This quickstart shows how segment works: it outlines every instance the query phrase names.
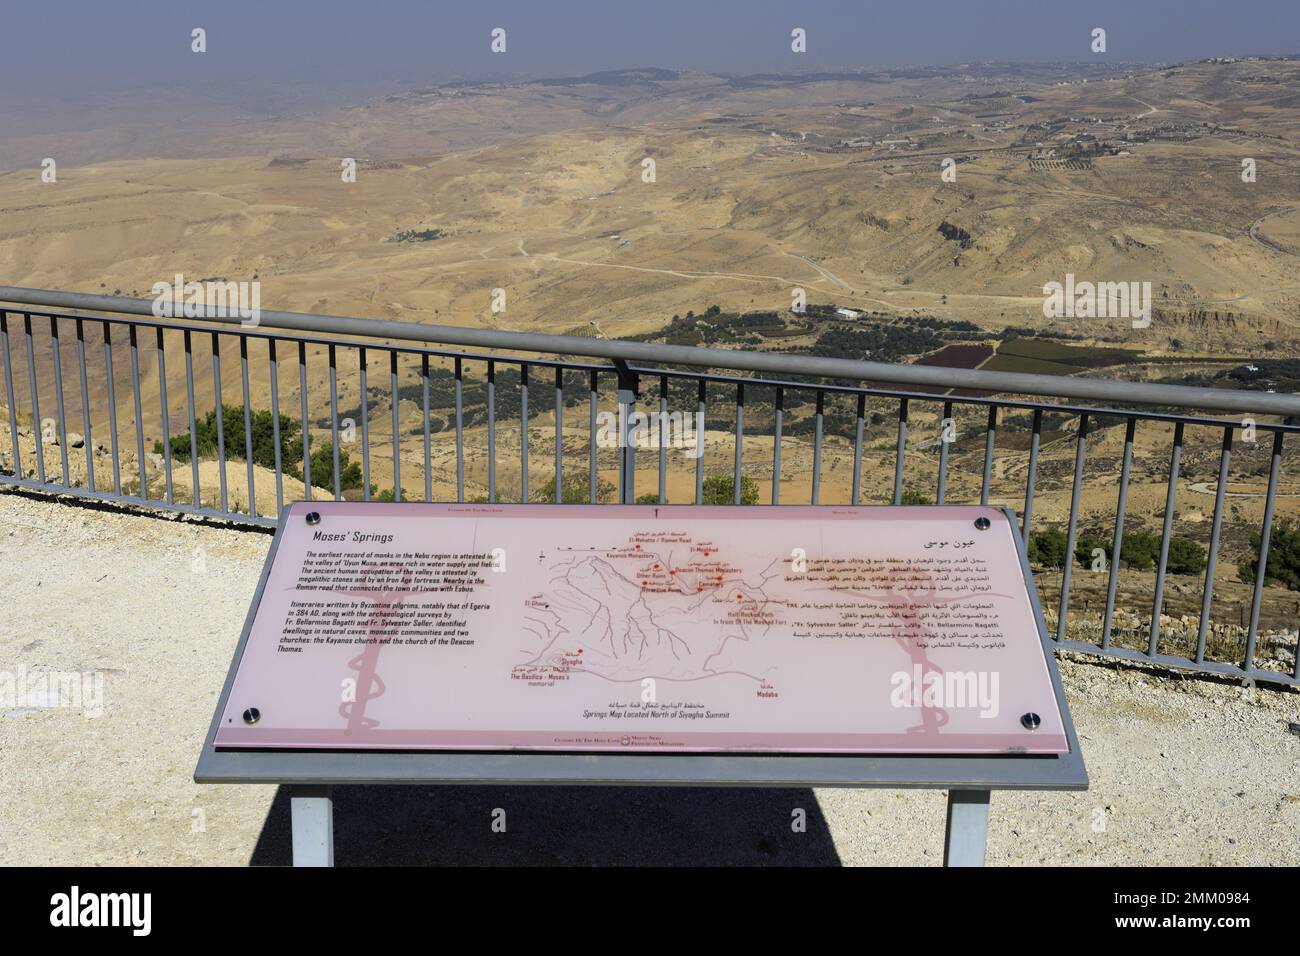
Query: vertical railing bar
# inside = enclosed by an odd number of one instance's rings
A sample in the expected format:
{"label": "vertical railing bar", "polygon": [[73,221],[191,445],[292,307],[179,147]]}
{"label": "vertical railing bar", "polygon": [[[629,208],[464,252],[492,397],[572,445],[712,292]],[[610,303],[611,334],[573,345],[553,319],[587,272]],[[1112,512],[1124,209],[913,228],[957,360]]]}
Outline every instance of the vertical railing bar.
{"label": "vertical railing bar", "polygon": [[220,349],[222,337],[214,331],[211,336],[211,348],[213,373],[214,407],[218,449],[218,469],[220,504],[220,511],[229,513],[227,467],[224,426],[224,414]]}
{"label": "vertical railing bar", "polygon": [[702,377],[697,383],[697,409],[696,418],[698,447],[696,461],[695,490],[695,504],[702,504],[704,478],[706,439],[705,425],[706,415],[707,383]]}
{"label": "vertical railing bar", "polygon": [[1116,509],[1116,520],[1111,552],[1108,584],[1101,639],[1102,650],[1109,648],[1114,608],[1116,599],[1126,513],[1128,491],[1133,454],[1136,422],[1135,418],[1129,416],[1126,426],[1125,443]]}
{"label": "vertical railing bar", "polygon": [[1040,445],[1042,417],[1043,413],[1041,407],[1033,410],[1031,444],[1026,483],[1024,511],[1022,525],[1022,540],[1027,547],[1031,532],[1036,476]]}
{"label": "vertical railing bar", "polygon": [[[780,385],[775,388],[774,405],[773,467],[771,501],[772,505],[778,505],[780,498],[781,470],[781,448],[783,425],[783,400],[784,390]],[[855,504],[856,502],[856,480],[855,482]],[[701,433],[699,440],[704,440]],[[863,398],[859,396],[860,403]]]}
{"label": "vertical railing bar", "polygon": [[304,495],[306,500],[312,500],[311,456],[310,443],[309,401],[308,396],[306,346],[305,342],[300,342],[298,351],[299,369],[299,384],[301,411],[301,423],[303,459]]}
{"label": "vertical railing bar", "polygon": [[985,454],[983,468],[980,503],[984,506],[988,504],[991,482],[997,423],[997,405],[989,405],[988,412]]}
{"label": "vertical railing bar", "polygon": [[[8,313],[0,308],[0,345],[3,349],[3,356],[12,450],[14,461],[14,476],[21,481],[24,477],[22,468],[17,419],[17,409],[14,391],[10,352],[8,325]],[[33,430],[36,441],[40,441],[39,424]]]}
{"label": "vertical railing bar", "polygon": [[528,371],[529,367],[527,363],[520,363],[520,496],[521,503],[527,503],[529,499],[528,444],[529,406],[528,391]]}
{"label": "vertical railing bar", "polygon": [[401,502],[400,451],[398,375],[398,353],[394,350],[390,350],[390,391],[393,449],[393,502]]}
{"label": "vertical railing bar", "polygon": [[733,487],[733,503],[739,505],[742,500],[743,439],[744,433],[744,382],[738,382],[736,396],[736,414]]}
{"label": "vertical railing bar", "polygon": [[618,427],[618,493],[617,502],[621,504],[627,503],[626,484],[627,456],[625,444],[630,426],[628,410],[626,400],[626,383],[624,375],[620,370],[618,377],[616,396]]}
{"label": "vertical railing bar", "polygon": [[564,405],[563,386],[563,378],[564,368],[558,365],[555,370],[555,418],[554,429],[555,451],[555,503],[563,503],[563,409]]}
{"label": "vertical railing bar", "polygon": [[54,371],[58,425],[62,467],[62,485],[67,488],[70,484],[68,449],[66,434],[65,407],[61,368],[61,351],[56,316],[50,316],[51,335],[53,344]]}
{"label": "vertical railing bar", "polygon": [[900,398],[899,403],[897,443],[896,448],[896,462],[893,495],[893,505],[901,505],[904,487],[906,443],[908,427],[908,398]]}
{"label": "vertical railing bar", "polygon": [[174,504],[172,463],[170,439],[170,430],[165,359],[165,345],[163,329],[157,328],[157,354],[162,432],[163,440],[166,498],[168,504]]}
{"label": "vertical railing bar", "polygon": [[955,436],[955,421],[953,417],[953,402],[945,402],[943,408],[943,415],[941,423],[941,435],[936,494],[936,504],[941,505],[945,503],[946,479],[948,467],[949,447],[950,443],[949,439],[950,425]]}
{"label": "vertical railing bar", "polygon": [[660,381],[659,423],[659,464],[658,487],[658,501],[661,505],[666,503],[667,428],[668,416],[668,376],[661,376]]}
{"label": "vertical railing bar", "polygon": [[463,437],[463,378],[462,359],[458,355],[454,361],[455,440],[457,501],[463,503],[465,499],[464,494],[464,460]]}
{"label": "vertical railing bar", "polygon": [[861,481],[864,435],[865,427],[865,394],[858,393],[855,420],[854,454],[853,461],[851,502],[855,507],[861,503]]}
{"label": "vertical railing bar", "polygon": [[598,504],[597,488],[598,484],[597,445],[598,395],[598,376],[596,371],[592,370],[589,374],[589,499],[591,504]]}
{"label": "vertical railing bar", "polygon": [[136,325],[128,325],[129,352],[131,363],[131,375],[137,443],[137,469],[139,485],[138,494],[143,499],[148,499],[148,481],[146,467],[144,426],[142,418],[141,383]]}
{"label": "vertical railing bar", "polygon": [[197,445],[196,403],[194,387],[191,330],[185,329],[183,333],[187,396],[187,415],[188,419],[192,488],[192,502],[195,507],[202,507]]}
{"label": "vertical railing bar", "polygon": [[122,492],[121,488],[119,439],[117,431],[115,377],[111,343],[111,322],[105,321],[102,325],[106,374],[110,437],[110,445],[113,463],[113,473],[114,493],[120,496]]}
{"label": "vertical railing bar", "polygon": [[278,365],[275,338],[268,338],[268,366],[270,378],[272,424],[274,452],[274,462],[276,493],[276,512],[277,516],[283,509],[283,465],[282,461],[278,379]]}
{"label": "vertical railing bar", "polygon": [[1242,667],[1248,672],[1256,669],[1254,658],[1264,590],[1277,486],[1280,470],[1284,434],[1280,430],[1274,434],[1259,553],[1245,653]]}
{"label": "vertical railing bar", "polygon": [[816,402],[814,446],[810,501],[814,506],[819,503],[822,444],[824,421],[824,393],[818,390]]}
{"label": "vertical railing bar", "polygon": [[488,482],[489,488],[488,499],[492,504],[496,501],[495,456],[495,362],[490,359],[487,363],[487,400],[488,422],[487,436],[488,444]]}
{"label": "vertical railing bar", "polygon": [[1163,525],[1160,555],[1158,563],[1154,588],[1154,597],[1147,656],[1153,656],[1157,653],[1160,630],[1160,621],[1163,605],[1163,594],[1175,509],[1177,482],[1179,474],[1184,428],[1184,423],[1180,421],[1175,424]]}
{"label": "vertical railing bar", "polygon": [[1088,425],[1088,414],[1081,414],[1077,431],[1075,465],[1069,519],[1067,529],[1067,540],[1061,579],[1061,589],[1057,633],[1057,641],[1065,640],[1074,549],[1076,544],[1078,512],[1086,454],[1086,444]]}
{"label": "vertical railing bar", "polygon": [[252,414],[250,392],[250,373],[247,348],[248,338],[242,335],[239,337],[240,347],[242,390],[244,413],[246,468],[248,504],[247,515],[257,516],[255,491],[254,452],[252,433]]}
{"label": "vertical railing bar", "polygon": [[86,486],[91,493],[96,491],[94,475],[94,453],[89,406],[89,398],[84,335],[84,319],[77,318],[75,324],[78,358],[80,390],[82,404],[84,436],[84,444],[87,471]]}
{"label": "vertical railing bar", "polygon": [[329,375],[331,414],[332,465],[334,498],[341,501],[341,482],[340,467],[341,457],[339,445],[339,419],[337,385],[336,347],[332,342],[328,347]]}
{"label": "vertical railing bar", "polygon": [[1214,592],[1214,576],[1217,566],[1224,508],[1234,433],[1232,425],[1224,428],[1218,481],[1206,568],[1206,573],[1198,632],[1195,661],[1199,664],[1204,661]]}
{"label": "vertical railing bar", "polygon": [[359,357],[360,409],[362,441],[363,501],[370,501],[370,456],[367,370],[368,364],[366,347],[362,346],[358,349]]}
{"label": "vertical railing bar", "polygon": [[619,504],[630,504],[635,502],[636,457],[636,448],[634,428],[634,415],[639,396],[639,376],[626,370],[625,366],[620,369],[618,394],[620,431],[619,448],[620,471]]}
{"label": "vertical railing bar", "polygon": [[424,460],[425,502],[432,502],[431,442],[430,417],[430,392],[429,369],[429,355],[422,355],[421,373],[422,383],[423,440]]}
{"label": "vertical railing bar", "polygon": [[[39,396],[34,355],[31,315],[24,313],[24,328],[33,417],[33,425],[38,479],[43,485],[46,481],[43,450],[44,430],[39,410]],[[138,375],[137,378],[137,407],[139,402],[138,394]],[[141,467],[143,470],[143,450],[141,456]],[[143,437],[141,437],[141,449],[143,449]],[[134,335],[134,326],[132,326],[132,335]],[[137,411],[137,422],[139,416]]]}

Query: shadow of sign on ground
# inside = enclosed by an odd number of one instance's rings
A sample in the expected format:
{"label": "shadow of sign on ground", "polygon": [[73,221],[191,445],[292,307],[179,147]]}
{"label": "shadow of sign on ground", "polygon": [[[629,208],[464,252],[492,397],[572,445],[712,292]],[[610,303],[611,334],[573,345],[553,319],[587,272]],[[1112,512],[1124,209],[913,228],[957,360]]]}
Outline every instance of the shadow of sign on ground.
{"label": "shadow of sign on ground", "polygon": [[[679,866],[746,865],[827,866],[841,862],[812,789],[429,786],[337,786],[333,788],[336,865],[675,865]],[[289,790],[279,787],[250,859],[250,865],[287,866],[292,863]],[[791,830],[794,809],[805,810],[805,833]],[[493,811],[504,809],[506,832],[493,832]]]}

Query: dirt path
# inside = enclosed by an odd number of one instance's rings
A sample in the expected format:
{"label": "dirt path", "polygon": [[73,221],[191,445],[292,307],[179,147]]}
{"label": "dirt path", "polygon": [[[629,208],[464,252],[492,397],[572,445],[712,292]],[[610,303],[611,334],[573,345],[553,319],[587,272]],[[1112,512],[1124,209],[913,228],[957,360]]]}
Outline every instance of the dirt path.
{"label": "dirt path", "polygon": [[1270,213],[1255,220],[1249,228],[1248,232],[1251,239],[1271,250],[1293,258],[1300,258],[1300,254],[1260,234],[1259,230],[1266,220],[1275,216],[1295,211],[1289,208]]}

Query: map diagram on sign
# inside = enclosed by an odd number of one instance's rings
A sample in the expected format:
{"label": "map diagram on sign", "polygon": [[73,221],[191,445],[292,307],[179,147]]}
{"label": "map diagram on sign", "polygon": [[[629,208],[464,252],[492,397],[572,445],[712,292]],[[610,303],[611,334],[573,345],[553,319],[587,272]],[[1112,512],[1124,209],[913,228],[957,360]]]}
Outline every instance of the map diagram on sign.
{"label": "map diagram on sign", "polygon": [[635,533],[633,543],[604,548],[562,547],[545,556],[549,588],[526,601],[525,630],[538,636],[538,653],[516,671],[531,680],[546,680],[548,674],[580,670],[612,682],[653,680],[694,681],[725,675],[741,676],[761,687],[777,668],[777,660],[764,660],[765,636],[787,619],[774,583],[788,570],[774,557],[766,567],[756,568],[752,582],[720,550],[719,543],[681,532]]}
{"label": "map diagram on sign", "polygon": [[[1018,550],[1018,533],[1001,511],[979,507],[916,508],[382,505],[325,502],[311,505],[322,519],[309,526],[290,508],[216,737],[218,746],[377,749],[482,749],[939,753],[1059,753],[1068,748]],[[1028,712],[1041,718],[1031,730],[1020,718]]]}

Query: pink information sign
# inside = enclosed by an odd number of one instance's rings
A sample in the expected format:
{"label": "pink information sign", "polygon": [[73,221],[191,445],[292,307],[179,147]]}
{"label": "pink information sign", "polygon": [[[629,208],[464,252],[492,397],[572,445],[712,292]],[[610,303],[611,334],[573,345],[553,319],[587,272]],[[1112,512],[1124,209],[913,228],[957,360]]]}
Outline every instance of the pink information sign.
{"label": "pink information sign", "polygon": [[289,508],[216,733],[217,748],[979,754],[1068,752],[1066,735],[1016,544],[1017,531],[1003,512],[988,507],[822,507],[570,506],[307,502]]}

